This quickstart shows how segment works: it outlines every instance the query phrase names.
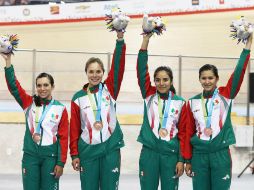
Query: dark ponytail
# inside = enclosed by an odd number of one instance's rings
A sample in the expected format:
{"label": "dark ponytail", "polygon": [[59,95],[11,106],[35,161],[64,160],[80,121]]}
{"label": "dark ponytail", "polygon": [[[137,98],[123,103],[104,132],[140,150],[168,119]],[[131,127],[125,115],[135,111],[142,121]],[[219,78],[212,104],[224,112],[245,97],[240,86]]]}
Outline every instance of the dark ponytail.
{"label": "dark ponytail", "polygon": [[37,107],[41,106],[41,98],[39,96],[35,95],[33,95],[33,100],[35,104]]}

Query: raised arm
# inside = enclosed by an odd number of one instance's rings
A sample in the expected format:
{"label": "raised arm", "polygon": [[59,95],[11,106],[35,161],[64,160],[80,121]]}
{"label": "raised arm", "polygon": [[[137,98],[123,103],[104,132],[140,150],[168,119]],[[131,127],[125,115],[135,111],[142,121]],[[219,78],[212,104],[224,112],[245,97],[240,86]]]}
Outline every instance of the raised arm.
{"label": "raised arm", "polygon": [[33,100],[32,96],[28,95],[25,91],[21,86],[19,82],[16,78],[13,66],[11,63],[11,54],[5,55],[6,54],[1,54],[4,59],[6,64],[5,69],[5,76],[7,85],[10,92],[14,97],[20,106],[24,109],[25,109],[31,104]]}
{"label": "raised arm", "polygon": [[153,86],[151,84],[150,76],[148,70],[148,55],[147,50],[149,42],[149,40],[152,35],[152,34],[148,35],[143,35],[143,40],[141,46],[141,48],[138,55],[137,64],[136,71],[137,69],[137,74],[138,82],[141,92],[143,99],[156,92],[156,88]]}
{"label": "raised arm", "polygon": [[251,35],[248,40],[245,47],[242,52],[239,59],[235,69],[230,78],[226,86],[224,87],[220,87],[219,90],[220,94],[221,94],[226,97],[231,99],[235,98],[239,91],[244,77],[247,66],[249,62],[250,56],[250,51],[252,43],[252,40],[253,36]]}
{"label": "raised arm", "polygon": [[117,32],[117,40],[116,45],[113,56],[111,68],[108,74],[108,76],[106,80],[105,79],[105,84],[106,84],[112,97],[116,100],[118,96],[122,81],[125,67],[125,61],[126,45],[123,38],[124,37],[124,33],[122,32]]}

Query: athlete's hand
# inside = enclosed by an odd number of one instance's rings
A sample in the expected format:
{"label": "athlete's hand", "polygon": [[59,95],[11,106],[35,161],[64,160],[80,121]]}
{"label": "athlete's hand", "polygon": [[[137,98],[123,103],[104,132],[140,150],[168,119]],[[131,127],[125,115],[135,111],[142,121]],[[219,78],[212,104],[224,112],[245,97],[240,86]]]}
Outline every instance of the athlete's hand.
{"label": "athlete's hand", "polygon": [[124,36],[124,32],[121,32],[117,31],[117,36],[118,40],[123,40]]}
{"label": "athlete's hand", "polygon": [[253,37],[253,32],[249,37],[246,44],[245,49],[246,49],[250,50],[251,48]]}
{"label": "athlete's hand", "polygon": [[176,171],[175,169],[176,174],[176,178],[177,177],[183,176],[182,175],[184,171],[184,163],[182,162],[178,162],[176,165]]}
{"label": "athlete's hand", "polygon": [[143,40],[141,46],[141,50],[147,50],[149,43],[149,41],[150,37],[154,34],[151,33],[149,34],[144,34],[143,36]]}
{"label": "athlete's hand", "polygon": [[186,163],[185,170],[186,175],[190,177],[192,177],[192,167],[190,163]]}
{"label": "athlete's hand", "polygon": [[7,68],[11,66],[11,54],[6,54],[0,53],[1,55],[4,59],[6,63],[6,66]]}
{"label": "athlete's hand", "polygon": [[78,158],[76,158],[72,160],[72,166],[74,170],[79,171],[80,171],[80,159]]}
{"label": "athlete's hand", "polygon": [[56,165],[54,169],[54,174],[55,178],[60,178],[61,175],[62,177],[63,171],[63,167],[58,165]]}
{"label": "athlete's hand", "polygon": [[150,34],[144,34],[143,37],[144,42],[145,41],[149,41],[149,40],[153,35],[153,33],[148,33]]}

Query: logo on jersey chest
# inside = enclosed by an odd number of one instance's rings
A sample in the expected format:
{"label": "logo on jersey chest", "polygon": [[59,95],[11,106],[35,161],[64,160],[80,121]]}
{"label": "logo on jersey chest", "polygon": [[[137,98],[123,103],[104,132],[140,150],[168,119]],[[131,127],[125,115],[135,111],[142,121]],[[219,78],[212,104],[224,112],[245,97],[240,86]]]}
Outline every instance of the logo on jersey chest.
{"label": "logo on jersey chest", "polygon": [[170,111],[172,114],[177,115],[179,112],[180,111],[175,108],[172,108]]}
{"label": "logo on jersey chest", "polygon": [[50,122],[56,124],[57,124],[57,119],[58,121],[59,115],[58,114],[52,113],[51,115]]}
{"label": "logo on jersey chest", "polygon": [[220,102],[218,98],[216,98],[215,100],[214,98],[213,105],[215,106],[219,104]]}

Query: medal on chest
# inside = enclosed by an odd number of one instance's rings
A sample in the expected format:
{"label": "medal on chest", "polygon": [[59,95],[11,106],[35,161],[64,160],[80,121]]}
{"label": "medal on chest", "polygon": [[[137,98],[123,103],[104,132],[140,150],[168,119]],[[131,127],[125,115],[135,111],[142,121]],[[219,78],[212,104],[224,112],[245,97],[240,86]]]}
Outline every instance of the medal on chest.
{"label": "medal on chest", "polygon": [[210,137],[212,135],[213,131],[211,128],[207,128],[207,126],[204,130],[204,134],[208,137]]}
{"label": "medal on chest", "polygon": [[91,94],[89,87],[87,91],[89,100],[91,105],[92,105],[93,113],[95,120],[95,122],[93,124],[93,128],[98,131],[101,131],[103,127],[103,122],[101,120],[101,110],[102,94],[102,90],[103,88],[101,82],[99,85],[98,97],[97,101],[95,100],[96,96],[95,94],[93,98],[92,92]]}
{"label": "medal on chest", "polygon": [[42,112],[41,117],[40,115],[40,119],[39,117],[40,107],[36,106],[35,117],[35,131],[33,135],[32,136],[33,141],[38,144],[41,142],[41,134],[42,126],[41,128],[42,123],[45,118],[46,115],[52,106],[54,101],[53,98],[50,102]]}
{"label": "medal on chest", "polygon": [[38,133],[34,133],[32,136],[32,138],[35,143],[39,143],[41,139],[41,135]]}
{"label": "medal on chest", "polygon": [[160,128],[159,131],[159,136],[163,138],[167,137],[168,133],[168,130],[164,128]]}
{"label": "medal on chest", "polygon": [[159,135],[162,139],[163,138],[167,137],[168,133],[168,129],[167,131],[166,127],[168,116],[168,114],[171,102],[172,94],[169,90],[168,100],[166,104],[164,110],[164,114],[163,111],[162,101],[158,93],[157,97],[158,95],[158,109],[160,122]]}
{"label": "medal on chest", "polygon": [[95,121],[93,125],[94,128],[99,131],[102,130],[103,127],[103,123],[100,121]]}
{"label": "medal on chest", "polygon": [[[211,120],[213,109],[214,103],[213,103],[215,98],[218,93],[218,89],[216,88],[213,93],[212,98],[209,105],[208,109],[206,109],[205,100],[204,101],[204,97],[203,93],[201,97],[203,113],[205,121],[206,127],[205,125],[204,132],[205,136],[210,137],[212,136],[213,132],[212,128],[211,127]],[[208,102],[208,99],[207,100]]]}

